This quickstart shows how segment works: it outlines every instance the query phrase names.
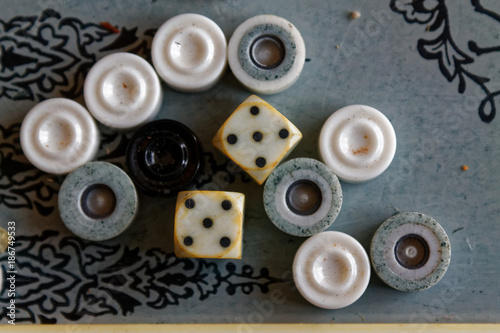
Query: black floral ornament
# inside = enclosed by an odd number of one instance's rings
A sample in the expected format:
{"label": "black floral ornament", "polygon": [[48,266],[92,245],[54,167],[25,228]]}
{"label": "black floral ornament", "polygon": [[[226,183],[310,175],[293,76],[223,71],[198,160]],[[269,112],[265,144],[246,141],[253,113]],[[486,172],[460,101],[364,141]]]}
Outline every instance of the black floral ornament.
{"label": "black floral ornament", "polygon": [[[223,290],[229,295],[239,292],[250,294],[256,289],[263,293],[267,293],[271,284],[284,282],[284,280],[270,276],[268,269],[263,268],[256,274],[250,265],[239,266],[231,262],[221,265],[200,259],[180,259],[159,249],[143,250],[122,245],[108,245],[101,243],[88,242],[74,237],[64,237],[60,240],[57,231],[51,230],[38,235],[17,237],[16,246],[16,308],[19,312],[16,316],[16,322],[47,323],[56,323],[59,315],[70,321],[77,321],[85,317],[97,317],[109,315],[125,316],[133,313],[137,307],[146,307],[156,310],[178,305],[185,300],[193,298],[203,301]],[[0,291],[0,302],[5,305],[10,301],[5,288]],[[0,320],[8,320],[6,307],[1,307],[0,312]],[[0,255],[0,263],[6,263],[8,254]],[[5,277],[8,269],[2,264],[0,268]]]}
{"label": "black floral ornament", "polygon": [[60,185],[60,180],[56,177],[52,177],[38,170],[28,162],[22,153],[19,141],[19,137],[20,123],[14,123],[7,127],[0,126],[0,206],[4,205],[9,208],[14,209],[26,208],[31,209],[35,208],[41,216],[45,216],[50,215],[54,209],[54,199]]}
{"label": "black floral ornament", "polygon": [[147,30],[142,37],[137,36],[137,28],[128,29],[123,27],[118,34],[107,26],[96,23],[87,23],[72,17],[63,18],[59,13],[48,8],[39,15],[27,16],[16,16],[7,21],[0,20],[0,97],[16,100],[42,100],[53,96],[54,91],[67,98],[76,98],[82,94],[84,77],[97,59],[110,52],[123,51],[132,52],[147,58],[150,53],[150,47],[154,30]]}
{"label": "black floral ornament", "polygon": [[[438,61],[440,71],[450,83],[458,78],[458,93],[464,93],[466,89],[466,81],[469,80],[479,86],[485,95],[478,107],[478,111],[481,121],[490,122],[496,117],[496,103],[495,98],[500,94],[500,90],[492,91],[486,84],[491,81],[490,77],[477,75],[469,71],[465,66],[474,63],[476,58],[458,47],[450,31],[450,22],[447,5],[444,0],[391,0],[390,7],[393,11],[402,15],[407,23],[426,25],[427,32],[434,32],[438,35],[433,39],[420,38],[417,43],[417,48],[421,56],[426,59]],[[472,0],[471,4],[476,12],[486,15],[500,23],[500,15],[484,7],[479,0]],[[500,46],[483,48],[479,47],[475,41],[468,41],[469,49],[478,56],[487,53],[500,52]]]}

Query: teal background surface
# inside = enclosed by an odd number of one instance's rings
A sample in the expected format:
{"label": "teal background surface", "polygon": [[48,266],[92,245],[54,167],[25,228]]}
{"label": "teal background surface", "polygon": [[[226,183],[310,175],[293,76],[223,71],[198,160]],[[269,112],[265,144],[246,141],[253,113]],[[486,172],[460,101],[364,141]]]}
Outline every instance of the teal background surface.
{"label": "teal background surface", "polygon": [[[341,310],[323,310],[307,303],[293,285],[291,271],[294,254],[304,240],[281,232],[267,219],[262,202],[263,187],[248,181],[236,169],[234,181],[227,182],[228,170],[207,169],[207,188],[246,193],[243,259],[239,261],[216,260],[192,261],[184,267],[203,282],[187,280],[154,292],[146,288],[169,274],[169,262],[163,263],[161,275],[138,268],[130,269],[133,257],[148,258],[150,267],[159,264],[149,250],[155,248],[167,254],[173,252],[173,227],[175,198],[151,198],[141,194],[138,218],[122,236],[102,243],[73,246],[72,235],[63,225],[56,209],[44,216],[34,204],[16,208],[6,204],[6,196],[16,196],[14,181],[32,175],[55,190],[61,180],[29,169],[23,175],[7,170],[7,162],[26,166],[27,162],[19,151],[8,159],[8,150],[2,151],[0,226],[7,229],[7,221],[16,221],[17,236],[35,237],[50,229],[55,233],[31,246],[31,258],[18,242],[18,266],[25,276],[38,276],[38,282],[18,279],[19,305],[23,299],[33,302],[17,315],[28,322],[93,323],[242,323],[242,331],[262,322],[287,323],[476,322],[500,322],[500,316],[500,148],[500,119],[483,122],[477,112],[486,92],[466,74],[463,78],[465,89],[460,93],[460,69],[491,79],[486,85],[491,92],[500,90],[500,52],[489,52],[478,55],[470,49],[470,40],[484,47],[499,47],[500,22],[493,17],[477,12],[469,1],[446,1],[447,25],[432,26],[438,14],[415,13],[414,17],[430,23],[407,23],[404,15],[391,10],[389,1],[126,1],[3,1],[1,7],[0,58],[9,52],[6,21],[16,16],[38,16],[49,7],[60,14],[61,19],[51,18],[28,31],[37,31],[74,54],[84,54],[78,48],[87,37],[83,25],[76,30],[60,23],[66,18],[76,18],[84,23],[110,22],[122,31],[135,29],[135,44],[145,57],[151,38],[148,30],[157,28],[166,20],[178,14],[192,12],[208,16],[220,26],[228,40],[238,25],[248,18],[260,14],[274,14],[286,18],[300,30],[306,45],[306,62],[300,78],[290,89],[276,95],[260,96],[282,113],[302,131],[304,138],[288,158],[305,157],[318,159],[318,135],[323,123],[336,110],[349,104],[366,104],[383,112],[393,124],[398,140],[396,155],[389,169],[375,180],[362,184],[342,184],[344,203],[337,220],[327,229],[344,232],[356,238],[368,251],[373,234],[381,223],[397,211],[421,212],[435,218],[449,234],[452,251],[450,268],[442,280],[428,291],[405,293],[387,287],[373,272],[367,291],[355,304]],[[179,93],[165,86],[163,106],[157,119],[173,119],[188,125],[201,139],[204,150],[215,159],[206,164],[223,165],[227,160],[211,146],[211,139],[228,116],[251,93],[242,87],[229,70],[220,82],[207,92],[192,94]],[[78,67],[69,66],[58,76],[49,65],[38,70],[60,81],[64,75],[69,81],[45,92],[42,87],[31,85],[34,99],[0,97],[0,123],[4,129],[17,122],[41,99],[62,96],[65,88],[83,83],[83,74],[77,76]],[[419,41],[437,39],[447,26],[457,49],[448,41],[427,48],[450,52],[440,71],[438,59],[424,59],[417,48]],[[112,285],[133,299],[100,288],[102,269],[120,258],[126,258],[117,266],[125,278]],[[114,34],[98,37],[84,48],[97,59],[111,52],[101,49],[118,37]],[[123,156],[107,157],[105,144],[100,153],[100,159],[123,164]],[[71,253],[64,274],[58,271],[58,257]],[[500,14],[499,2],[483,0],[483,6]],[[153,300],[159,295],[167,299],[168,306],[155,308]],[[246,264],[254,270],[249,276],[230,273],[232,268],[242,273]],[[40,204],[54,208],[58,198],[55,194]],[[5,286],[0,289],[0,303],[8,302]],[[78,280],[70,276],[82,270],[82,263],[89,264]],[[362,16],[355,20],[348,18],[351,10],[358,10]],[[12,47],[22,55],[29,51],[20,44]],[[255,282],[254,287],[239,288],[237,283]],[[475,60],[461,64],[464,57],[458,49]],[[83,105],[83,97],[76,88],[75,99]],[[58,34],[68,36],[68,41],[55,41]],[[4,255],[0,262],[4,275],[7,268]],[[428,10],[438,1],[423,1]],[[37,201],[33,191],[26,194],[31,202]],[[135,278],[142,283],[130,292]],[[442,71],[454,74],[450,83]],[[190,284],[192,295],[188,297],[184,288]],[[2,88],[11,82],[2,75]],[[58,273],[62,280],[78,282],[54,282]],[[10,70],[4,62],[0,75]],[[118,144],[116,140],[108,145],[112,151]],[[27,264],[37,261],[38,271]],[[11,142],[4,131],[2,140]],[[405,1],[397,1],[397,6],[404,7]],[[469,171],[461,171],[464,164],[469,166]],[[45,186],[41,195],[49,196]],[[0,312],[1,324],[7,320]],[[178,269],[175,259],[167,256]],[[116,247],[117,253],[107,256]],[[98,258],[90,265],[89,258]]]}

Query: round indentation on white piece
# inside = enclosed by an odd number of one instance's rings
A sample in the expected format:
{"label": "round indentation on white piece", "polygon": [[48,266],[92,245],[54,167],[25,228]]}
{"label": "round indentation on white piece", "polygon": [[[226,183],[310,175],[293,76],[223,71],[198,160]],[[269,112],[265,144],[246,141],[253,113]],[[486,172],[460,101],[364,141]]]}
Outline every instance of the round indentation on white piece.
{"label": "round indentation on white piece", "polygon": [[61,218],[70,231],[81,238],[96,241],[106,240],[115,237],[128,228],[135,218],[138,207],[138,198],[136,190],[131,180],[126,173],[119,168],[109,163],[103,162],[91,162],[82,166],[68,175],[61,186],[58,198],[58,205]]}
{"label": "round indentation on white piece", "polygon": [[177,90],[185,92],[198,92],[207,90],[216,84],[224,73],[227,63],[227,44],[225,36],[219,26],[207,17],[197,14],[188,13],[176,16],[168,20],[159,28],[154,37],[151,50],[153,63],[158,74],[168,85]]}
{"label": "round indentation on white piece", "polygon": [[418,213],[401,213],[390,218],[381,225],[374,235],[371,246],[371,261],[376,272],[385,283],[396,289],[404,291],[420,291],[431,287],[443,277],[449,265],[451,256],[451,249],[448,237],[443,228],[431,217]]}
{"label": "round indentation on white piece", "polygon": [[251,18],[242,23],[234,32],[228,44],[228,59],[230,68],[237,79],[250,90],[262,94],[272,94],[280,92],[290,87],[298,78],[303,68],[305,60],[305,44],[299,31],[288,21],[283,18],[272,15],[260,15]]}
{"label": "round indentation on white piece", "polygon": [[337,177],[327,166],[317,160],[306,158],[296,158],[283,163],[272,172],[264,187],[264,206],[267,214],[272,222],[281,230],[291,235],[307,237],[318,233],[326,229],[335,221],[342,205],[342,190]]}
{"label": "round indentation on white piece", "polygon": [[342,181],[357,183],[368,181],[380,175],[388,168],[392,161],[396,150],[396,137],[394,129],[389,120],[379,111],[371,107],[363,105],[351,105],[340,109],[332,114],[324,124],[320,134],[319,145],[320,154],[323,160]]}
{"label": "round indentation on white piece", "polygon": [[327,231],[318,234],[305,241],[296,253],[293,264],[293,274],[295,283],[302,296],[312,304],[322,308],[331,309],[337,309],[345,307],[353,303],[361,297],[368,285],[370,277],[370,266],[368,256],[365,250],[357,240],[344,233],[331,231]]}
{"label": "round indentation on white piece", "polygon": [[87,107],[96,119],[105,125],[115,129],[124,130],[135,128],[153,119],[158,112],[162,101],[162,93],[159,79],[151,65],[144,59],[134,54],[120,52],[108,55],[96,62],[87,75],[84,85],[84,96]]}
{"label": "round indentation on white piece", "polygon": [[88,162],[94,158],[98,150],[100,140],[98,128],[93,118],[83,106],[71,100],[63,98],[54,98],[43,101],[30,110],[23,120],[20,132],[20,143],[26,157],[33,165],[44,172],[56,174],[65,174]]}

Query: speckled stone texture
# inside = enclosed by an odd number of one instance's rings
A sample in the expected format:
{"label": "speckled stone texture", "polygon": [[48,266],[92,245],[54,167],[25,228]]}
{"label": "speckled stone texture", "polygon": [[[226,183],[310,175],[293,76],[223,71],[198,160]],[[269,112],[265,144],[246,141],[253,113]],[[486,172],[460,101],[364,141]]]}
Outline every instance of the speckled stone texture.
{"label": "speckled stone texture", "polygon": [[[66,226],[76,235],[87,240],[98,241],[106,240],[114,237],[126,230],[133,221],[137,212],[138,206],[138,198],[136,190],[131,180],[125,172],[119,168],[107,162],[90,162],[70,173],[63,183],[60,189],[58,199],[59,210],[61,218]],[[81,197],[86,188],[94,184],[102,184],[108,186],[114,193],[116,197],[116,206],[113,212],[107,218],[99,219],[93,219],[88,216],[82,211],[81,204]]]}
{"label": "speckled stone texture", "polygon": [[[317,160],[306,158],[295,158],[284,163],[273,171],[265,184],[263,197],[265,210],[269,218],[278,228],[287,233],[296,236],[307,237],[318,233],[326,229],[334,222],[340,211],[343,202],[342,191],[338,178],[327,166]],[[295,181],[303,179],[309,180],[317,184],[322,193],[323,202],[315,213],[307,216],[296,215],[286,207],[285,198],[287,187]]]}
{"label": "speckled stone texture", "polygon": [[[234,76],[248,89],[260,94],[274,94],[287,89],[294,84],[299,77],[304,66],[306,49],[304,41],[298,29],[289,21],[285,18],[274,15],[258,15],[248,19],[239,25],[232,35],[228,45],[228,62]],[[259,58],[261,54],[265,58]],[[261,59],[267,59],[262,63]],[[274,47],[269,47],[272,43]]]}
{"label": "speckled stone texture", "polygon": [[[239,44],[238,53],[239,60],[241,65],[247,74],[256,79],[266,81],[278,79],[286,75],[295,62],[297,52],[296,49],[296,44],[290,32],[278,25],[272,24],[259,24],[248,31],[243,36]],[[278,36],[282,39],[285,49],[283,63],[279,66],[273,69],[262,69],[254,64],[249,57],[249,50],[254,40],[260,36],[265,36],[268,35],[273,35]]]}
{"label": "speckled stone texture", "polygon": [[[448,237],[445,231],[439,223],[429,216],[420,213],[410,212],[404,212],[393,216],[385,221],[377,230],[372,240],[370,252],[372,265],[375,271],[382,280],[389,286],[402,291],[413,292],[428,289],[437,283],[444,275],[449,267],[451,256],[451,245]],[[386,242],[396,228],[407,224],[420,225],[428,229],[437,237],[438,243],[438,250],[429,252],[429,259],[424,266],[430,263],[433,256],[437,256],[436,260],[437,266],[432,268],[429,274],[424,277],[419,279],[402,277],[401,274],[396,272],[390,268],[387,262],[388,256],[394,256],[394,246],[387,247]],[[425,240],[431,242],[428,236]],[[404,270],[402,265],[400,269]],[[422,269],[423,267],[415,270]]]}

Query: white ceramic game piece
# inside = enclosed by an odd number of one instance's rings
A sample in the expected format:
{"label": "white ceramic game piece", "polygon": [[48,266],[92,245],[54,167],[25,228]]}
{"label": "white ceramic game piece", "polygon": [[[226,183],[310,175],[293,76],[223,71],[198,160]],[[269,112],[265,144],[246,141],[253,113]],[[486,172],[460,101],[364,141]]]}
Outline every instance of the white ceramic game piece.
{"label": "white ceramic game piece", "polygon": [[245,87],[254,92],[262,94],[274,94],[289,88],[298,78],[303,68],[305,61],[305,45],[301,35],[297,28],[284,18],[272,15],[260,15],[251,18],[242,23],[234,32],[228,44],[228,57],[229,65],[234,75]]}
{"label": "white ceramic game piece", "polygon": [[361,297],[367,288],[370,278],[370,265],[368,256],[360,243],[352,237],[344,233],[332,231],[326,231],[311,237],[304,242],[296,253],[293,264],[293,275],[295,284],[304,298],[312,304],[325,309],[339,309],[349,306]]}
{"label": "white ceramic game piece", "polygon": [[342,181],[354,183],[366,182],[375,178],[384,172],[392,162],[396,149],[396,137],[394,129],[389,120],[379,111],[371,107],[363,105],[351,105],[340,109],[332,114],[324,124],[319,137],[319,151],[322,159]]}
{"label": "white ceramic game piece", "polygon": [[59,212],[63,222],[74,234],[84,239],[95,241],[102,241],[115,237],[127,229],[133,221],[136,215],[138,207],[138,196],[132,181],[124,171],[110,163],[104,162],[91,162],[82,166],[68,175],[61,186],[58,197]]}
{"label": "white ceramic game piece", "polygon": [[240,193],[216,191],[185,191],[178,194],[176,206],[174,237],[174,250],[177,257],[216,258],[225,258],[240,259],[242,250],[244,195]]}
{"label": "white ceramic game piece", "polygon": [[39,103],[30,110],[23,120],[20,132],[20,143],[25,156],[37,168],[45,172],[55,174],[65,174],[92,160],[97,153],[100,141],[99,131],[93,118],[83,106],[71,100],[63,98],[52,98]]}
{"label": "white ceramic game piece", "polygon": [[373,267],[380,278],[388,285],[396,289],[409,292],[413,292],[428,289],[439,281],[444,275],[449,267],[451,256],[451,244],[445,231],[439,223],[432,218],[421,213],[405,212],[393,216],[384,222],[377,230],[372,240],[371,247],[371,259]]}
{"label": "white ceramic game piece", "polygon": [[308,158],[297,158],[286,161],[272,172],[265,184],[263,197],[265,210],[271,221],[282,231],[295,236],[310,236],[318,233],[329,227],[335,220],[338,215],[342,205],[342,190],[337,177],[327,166],[316,160]]}
{"label": "white ceramic game piece", "polygon": [[262,184],[274,169],[296,145],[302,138],[301,132],[285,117],[265,101],[256,96],[252,95],[243,102],[231,115],[219,130],[213,139],[213,145],[247,172],[258,184]]}
{"label": "white ceramic game piece", "polygon": [[85,78],[84,87],[84,94],[85,102],[89,110],[98,121],[109,127],[119,130],[127,130],[135,128],[153,119],[159,111],[162,100],[162,92],[159,78],[151,65],[144,59],[134,54],[122,52],[118,52],[105,56],[94,64]]}
{"label": "white ceramic game piece", "polygon": [[171,87],[182,92],[201,92],[209,89],[217,83],[224,73],[227,65],[227,43],[224,34],[218,25],[207,17],[197,14],[188,13],[176,16],[168,20],[159,28],[154,37],[151,50],[154,67],[161,78]]}

